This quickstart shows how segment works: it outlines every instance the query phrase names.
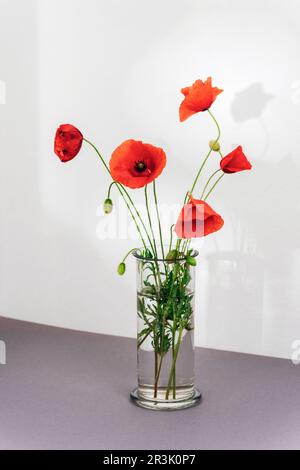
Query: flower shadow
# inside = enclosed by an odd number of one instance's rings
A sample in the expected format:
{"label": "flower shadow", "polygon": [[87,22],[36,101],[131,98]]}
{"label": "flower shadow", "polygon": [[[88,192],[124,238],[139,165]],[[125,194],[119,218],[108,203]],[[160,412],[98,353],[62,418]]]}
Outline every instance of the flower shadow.
{"label": "flower shadow", "polygon": [[260,118],[264,110],[268,103],[271,99],[275,98],[275,95],[265,92],[264,89],[263,84],[258,82],[259,83],[253,83],[243,90],[236,94],[231,106],[231,113],[233,118],[236,122],[241,123],[246,121],[250,119],[255,119]]}

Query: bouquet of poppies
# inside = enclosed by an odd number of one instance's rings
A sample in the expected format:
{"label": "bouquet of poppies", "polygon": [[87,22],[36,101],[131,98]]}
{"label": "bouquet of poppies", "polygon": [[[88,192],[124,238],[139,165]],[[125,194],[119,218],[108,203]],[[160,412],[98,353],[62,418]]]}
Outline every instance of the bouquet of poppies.
{"label": "bouquet of poppies", "polygon": [[[142,270],[149,273],[142,280],[138,297],[138,314],[143,324],[138,335],[138,348],[149,340],[155,356],[155,364],[153,378],[153,394],[157,398],[162,363],[167,353],[171,350],[172,360],[165,388],[165,399],[169,398],[170,392],[176,399],[176,363],[180,344],[184,331],[189,331],[192,327],[192,311],[191,304],[193,295],[189,290],[190,270],[197,262],[190,245],[191,239],[208,235],[221,229],[224,223],[223,219],[207,202],[211,193],[225,175],[251,169],[251,165],[245,155],[241,145],[224,156],[220,144],[220,127],[210,108],[222,90],[213,86],[210,76],[206,81],[196,80],[192,85],[181,90],[184,97],[179,108],[179,121],[184,121],[199,112],[206,112],[216,125],[216,137],[209,141],[207,153],[196,172],[194,179],[183,196],[183,205],[177,220],[170,228],[170,237],[166,244],[163,239],[156,185],[156,181],[166,166],[166,155],[163,149],[137,140],[129,139],[120,144],[113,152],[108,163],[103,157],[98,148],[75,127],[69,124],[60,125],[56,132],[54,151],[62,162],[70,162],[79,152],[84,142],[93,148],[111,179],[104,204],[104,211],[107,215],[114,209],[111,195],[113,188],[120,194],[133,220],[141,241],[141,247],[131,249],[118,266],[118,274],[123,275],[126,269],[125,259],[133,252],[142,260]],[[217,154],[216,169],[208,178],[203,187],[199,188],[199,178],[211,153]],[[131,189],[135,190],[143,188],[147,215],[144,220],[135,204]],[[154,226],[149,209],[149,191],[151,187],[157,221]],[[155,225],[158,231],[155,235]]]}

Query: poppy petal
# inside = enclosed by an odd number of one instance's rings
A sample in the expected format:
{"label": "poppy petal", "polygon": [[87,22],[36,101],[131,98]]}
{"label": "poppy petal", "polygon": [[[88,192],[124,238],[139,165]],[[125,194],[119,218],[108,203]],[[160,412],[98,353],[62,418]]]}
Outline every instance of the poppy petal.
{"label": "poppy petal", "polygon": [[164,150],[155,146],[131,139],[128,139],[116,148],[112,154],[110,162],[110,171],[114,180],[124,185],[133,189],[140,188],[150,183],[160,175],[166,164],[166,156]]}
{"label": "poppy petal", "polygon": [[83,136],[81,132],[74,126],[70,124],[63,124],[59,126],[56,132],[54,143],[54,150],[55,154],[59,157],[62,162],[67,162],[73,159],[79,152],[81,148],[83,140]]}
{"label": "poppy petal", "polygon": [[188,106],[187,105],[185,101],[183,101],[180,106],[179,111],[179,115],[181,123],[182,122],[189,118],[191,116],[197,112],[193,110]]}
{"label": "poppy petal", "polygon": [[181,91],[184,97],[179,110],[180,122],[185,120],[192,115],[199,112],[205,111],[210,108],[210,107],[217,97],[223,90],[212,86],[212,81],[211,77],[208,77],[205,82],[199,79],[194,82],[192,86],[182,88]]}
{"label": "poppy petal", "polygon": [[245,155],[241,146],[239,146],[220,160],[220,166],[223,172],[229,174],[251,169],[252,167],[251,163],[250,163]]}
{"label": "poppy petal", "polygon": [[196,238],[205,236],[221,229],[224,223],[222,217],[218,214],[204,201],[195,199],[191,197],[190,198],[189,202],[182,208],[175,226],[175,232],[179,238]]}

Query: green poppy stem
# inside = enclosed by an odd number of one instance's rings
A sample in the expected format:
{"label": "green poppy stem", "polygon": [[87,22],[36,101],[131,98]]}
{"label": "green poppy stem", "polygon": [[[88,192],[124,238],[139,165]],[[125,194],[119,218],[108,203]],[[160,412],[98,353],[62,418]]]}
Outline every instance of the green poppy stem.
{"label": "green poppy stem", "polygon": [[157,219],[158,223],[160,240],[162,255],[163,259],[165,258],[164,251],[162,233],[161,224],[159,212],[158,205],[158,201],[157,197],[155,179],[153,182],[153,191],[155,204],[156,210]]}
{"label": "green poppy stem", "polygon": [[107,197],[109,200],[110,196],[111,190],[112,189],[113,185],[117,185],[117,183],[118,182],[114,181],[109,185]]}
{"label": "green poppy stem", "polygon": [[172,224],[170,227],[170,237],[169,248],[169,252],[170,252],[172,248],[173,234],[173,228],[175,225],[176,224]]}
{"label": "green poppy stem", "polygon": [[[143,235],[139,225],[133,212],[134,211],[140,222],[144,230],[149,241],[151,247],[151,240],[145,225],[136,207],[127,191],[121,183],[114,181],[110,185],[109,190],[109,194],[113,184],[115,184],[125,203],[128,209],[135,224],[137,230],[140,236],[142,242],[145,249],[148,249]],[[107,171],[111,175],[110,170],[107,164],[101,154],[97,148],[92,142],[85,138],[83,140],[87,143],[94,149],[101,161]],[[133,209],[131,210],[130,203]],[[129,200],[126,200],[126,196],[127,198]]]}
{"label": "green poppy stem", "polygon": [[152,236],[153,241],[154,253],[155,257],[158,258],[157,249],[154,233],[153,229],[151,216],[149,208],[148,198],[148,194],[147,191],[148,185],[146,185],[144,189],[145,199],[147,213],[150,229]]}
{"label": "green poppy stem", "polygon": [[[209,157],[212,152],[212,148],[210,148],[210,149],[203,161],[199,169],[192,186],[190,191],[188,192],[192,194],[194,190],[202,171]],[[212,118],[217,127],[217,137],[213,143],[214,144],[218,142],[220,138],[221,134],[221,131],[218,123],[216,119],[209,109],[207,111]],[[185,203],[187,198],[186,196]]]}
{"label": "green poppy stem", "polygon": [[224,177],[225,173],[222,173],[222,174],[216,181],[211,188],[207,194],[204,199],[205,202],[209,196],[217,185],[222,178]]}
{"label": "green poppy stem", "polygon": [[132,252],[136,250],[141,250],[138,248],[132,248],[132,249],[128,251],[124,257],[121,262],[124,263],[127,258]]}
{"label": "green poppy stem", "polygon": [[208,187],[210,182],[217,173],[221,171],[221,169],[216,170],[213,174],[212,172],[212,174],[207,181],[205,185],[201,195],[200,197],[201,201],[203,197],[207,188]]}

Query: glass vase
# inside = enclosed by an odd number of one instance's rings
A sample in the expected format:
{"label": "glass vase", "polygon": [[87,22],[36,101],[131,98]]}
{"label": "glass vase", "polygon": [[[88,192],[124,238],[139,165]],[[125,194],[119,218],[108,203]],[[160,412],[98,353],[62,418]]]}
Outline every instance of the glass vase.
{"label": "glass vase", "polygon": [[199,252],[192,251],[189,265],[185,259],[148,259],[142,256],[137,251],[133,253],[136,259],[137,275],[137,317],[138,321],[137,338],[137,376],[138,386],[130,395],[137,405],[145,408],[159,410],[173,410],[191,407],[199,403],[201,396],[194,384],[194,299],[195,277],[195,259]]}

